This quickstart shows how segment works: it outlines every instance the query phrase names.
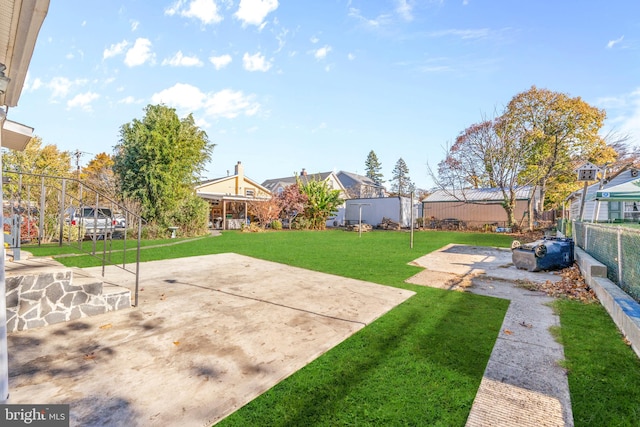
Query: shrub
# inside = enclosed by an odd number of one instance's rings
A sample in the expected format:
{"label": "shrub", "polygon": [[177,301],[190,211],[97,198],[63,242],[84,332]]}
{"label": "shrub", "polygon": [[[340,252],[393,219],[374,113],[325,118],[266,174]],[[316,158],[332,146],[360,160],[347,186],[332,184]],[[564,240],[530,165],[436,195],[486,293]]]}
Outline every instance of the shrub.
{"label": "shrub", "polygon": [[63,239],[69,241],[78,241],[84,238],[86,231],[85,227],[76,225],[72,226],[65,224],[63,227]]}
{"label": "shrub", "polygon": [[282,227],[282,222],[279,220],[275,220],[270,223],[270,228],[274,230],[282,230],[283,226]]}
{"label": "shrub", "polygon": [[256,223],[250,223],[249,225],[243,224],[241,226],[241,231],[244,232],[259,232],[266,231]]}

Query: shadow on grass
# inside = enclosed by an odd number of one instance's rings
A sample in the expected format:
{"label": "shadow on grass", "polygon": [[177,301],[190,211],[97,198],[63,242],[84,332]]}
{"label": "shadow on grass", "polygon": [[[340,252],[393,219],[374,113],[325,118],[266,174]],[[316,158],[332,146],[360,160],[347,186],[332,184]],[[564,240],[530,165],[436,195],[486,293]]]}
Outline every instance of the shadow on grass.
{"label": "shadow on grass", "polygon": [[414,425],[463,425],[467,417],[508,305],[508,301],[430,289],[419,289],[416,295],[230,416],[221,421],[219,425],[381,425],[399,424]]}

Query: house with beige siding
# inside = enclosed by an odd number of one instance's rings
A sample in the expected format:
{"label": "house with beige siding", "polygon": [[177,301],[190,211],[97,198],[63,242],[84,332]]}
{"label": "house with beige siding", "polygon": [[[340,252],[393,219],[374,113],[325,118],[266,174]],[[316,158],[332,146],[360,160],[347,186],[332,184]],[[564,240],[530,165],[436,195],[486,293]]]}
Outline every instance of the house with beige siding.
{"label": "house with beige siding", "polygon": [[247,223],[248,217],[248,202],[269,200],[272,195],[270,190],[249,178],[245,176],[243,166],[239,160],[235,167],[234,174],[202,182],[195,187],[196,194],[207,201],[210,206],[210,222],[212,227],[216,229],[240,229],[242,225]]}
{"label": "house with beige siding", "polygon": [[[501,189],[497,188],[481,188],[479,189],[445,190],[437,190],[422,200],[423,214],[426,225],[437,223],[456,224],[463,224],[470,228],[480,228],[487,225],[498,227],[507,227],[508,216],[503,207],[504,199]],[[534,191],[534,187],[527,186],[516,188],[515,220],[519,224],[528,221],[529,202],[534,198],[534,205],[540,197],[539,191]]]}

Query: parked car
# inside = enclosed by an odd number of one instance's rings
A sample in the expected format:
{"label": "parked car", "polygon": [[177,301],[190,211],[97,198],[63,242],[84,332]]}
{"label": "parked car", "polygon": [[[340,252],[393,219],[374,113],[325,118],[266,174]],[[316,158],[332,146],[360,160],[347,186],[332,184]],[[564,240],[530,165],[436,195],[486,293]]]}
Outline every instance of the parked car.
{"label": "parked car", "polygon": [[115,228],[118,228],[122,229],[126,228],[126,220],[125,216],[121,215],[122,214],[118,214],[114,216],[114,222]]}
{"label": "parked car", "polygon": [[84,228],[85,232],[85,237],[93,240],[104,239],[108,239],[112,237],[116,223],[111,210],[107,208],[81,207],[73,212],[70,222],[71,226],[79,226]]}

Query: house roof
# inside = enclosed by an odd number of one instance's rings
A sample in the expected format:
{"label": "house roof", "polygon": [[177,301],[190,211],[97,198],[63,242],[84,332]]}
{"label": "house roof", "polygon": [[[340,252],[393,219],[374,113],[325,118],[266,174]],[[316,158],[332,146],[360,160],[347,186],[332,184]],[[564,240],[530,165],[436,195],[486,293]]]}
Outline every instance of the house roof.
{"label": "house roof", "polygon": [[49,0],[0,0],[0,63],[6,65],[5,76],[11,79],[4,94],[0,93],[0,105],[5,105],[9,107],[15,107],[18,102],[24,83],[39,31],[49,8]]}
{"label": "house roof", "polygon": [[307,182],[310,180],[316,180],[323,181],[333,174],[333,172],[324,172],[320,173],[300,175],[296,175],[288,177],[265,180],[261,185],[273,192],[275,190],[281,185],[284,187],[290,185],[295,184],[299,178],[303,182]]}
{"label": "house roof", "polygon": [[[612,187],[614,180],[624,173],[630,172],[629,179],[624,182],[630,181],[636,179],[640,169],[633,165],[627,165],[622,168],[617,172],[613,175],[605,179],[602,186],[602,189],[606,189]],[[600,182],[597,181],[592,184],[588,185],[587,190],[588,200],[594,200],[595,195],[596,191],[600,189]],[[566,200],[581,199],[584,189],[582,188],[573,192],[568,196],[567,196]],[[623,182],[618,182],[616,185],[620,184]],[[633,176],[635,171],[636,176]]]}
{"label": "house roof", "polygon": [[[422,200],[424,203],[443,202],[453,202],[466,201],[472,203],[500,203],[504,200],[502,192],[500,188],[482,188],[478,189],[467,189],[445,190],[437,190]],[[532,194],[533,187],[529,186],[524,186],[516,189],[516,200],[529,200]]]}
{"label": "house roof", "polygon": [[618,201],[640,201],[640,178],[636,178],[627,182],[598,191],[596,193],[595,200]]}
{"label": "house roof", "polygon": [[[238,175],[232,175],[223,177],[211,179],[200,182],[195,187],[196,192],[201,189],[212,184],[216,184],[221,183],[225,181],[235,179]],[[263,190],[267,193],[271,193],[270,189],[269,189],[244,175],[244,180],[248,182],[252,185]],[[207,194],[212,195],[215,193],[198,193],[201,194]]]}
{"label": "house roof", "polygon": [[344,171],[340,171],[339,170],[338,175],[343,174],[347,176],[353,180],[365,185],[383,188],[382,184],[378,184],[369,177],[349,172]]}
{"label": "house roof", "polygon": [[[10,79],[5,92],[0,92],[0,106],[15,107],[20,97],[39,31],[47,13],[49,5],[49,0],[0,0],[0,62],[3,66],[3,75]],[[3,121],[1,132],[2,146],[14,150],[22,151],[31,139],[33,132],[33,128],[8,120]]]}

